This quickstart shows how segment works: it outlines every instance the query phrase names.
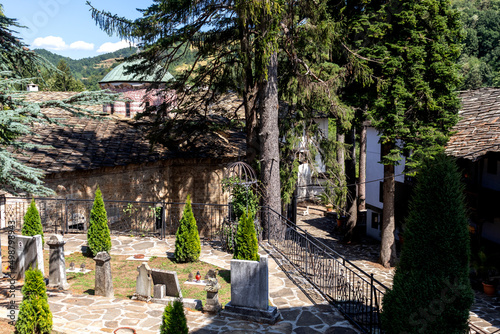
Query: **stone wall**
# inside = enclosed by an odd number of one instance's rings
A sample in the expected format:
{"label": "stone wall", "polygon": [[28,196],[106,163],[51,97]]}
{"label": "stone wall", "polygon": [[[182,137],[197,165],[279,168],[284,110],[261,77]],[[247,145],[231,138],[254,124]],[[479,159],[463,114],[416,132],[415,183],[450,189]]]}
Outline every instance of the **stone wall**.
{"label": "stone wall", "polygon": [[93,199],[98,184],[105,200],[146,201],[184,202],[189,193],[193,203],[227,204],[227,196],[222,191],[221,184],[225,167],[230,161],[207,159],[170,159],[149,163],[112,167],[106,167],[93,170],[84,170],[51,174],[45,178],[46,185],[56,191],[57,197],[77,199]]}

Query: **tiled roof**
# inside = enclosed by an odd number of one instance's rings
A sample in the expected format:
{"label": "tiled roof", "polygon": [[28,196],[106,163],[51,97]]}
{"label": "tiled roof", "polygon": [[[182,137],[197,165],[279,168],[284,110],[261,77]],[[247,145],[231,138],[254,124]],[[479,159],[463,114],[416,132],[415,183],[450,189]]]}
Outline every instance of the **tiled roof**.
{"label": "tiled roof", "polygon": [[[156,81],[154,75],[155,74],[142,74],[126,73],[130,66],[138,63],[140,61],[134,61],[132,62],[124,62],[120,64],[110,71],[99,83],[122,82],[152,82]],[[168,71],[161,80],[161,82],[166,82],[172,79],[173,77]]]}
{"label": "tiled roof", "polygon": [[480,88],[482,89],[461,92],[460,97],[462,101],[462,107],[459,113],[460,118],[453,130],[455,132],[451,137],[446,148],[446,153],[453,156],[470,160],[476,160],[489,152],[500,152],[500,88]]}
{"label": "tiled roof", "polygon": [[[126,120],[111,116],[100,119],[76,117],[61,109],[55,108],[48,108],[43,112],[62,118],[60,122],[65,126],[51,124],[35,125],[35,134],[24,137],[22,141],[51,146],[46,148],[36,148],[24,151],[17,155],[18,159],[30,166],[42,169],[48,173],[55,173],[68,171],[92,169],[109,166],[119,166],[149,162],[182,156],[183,157],[234,157],[244,151],[244,137],[235,132],[228,132],[223,136],[215,134],[208,134],[199,142],[204,144],[196,147],[196,151],[185,152],[169,150],[158,144],[152,151],[148,140],[144,137],[146,124],[137,122],[133,120]],[[29,93],[27,99],[34,101],[49,100],[70,97],[72,93],[36,92],[38,93]]]}

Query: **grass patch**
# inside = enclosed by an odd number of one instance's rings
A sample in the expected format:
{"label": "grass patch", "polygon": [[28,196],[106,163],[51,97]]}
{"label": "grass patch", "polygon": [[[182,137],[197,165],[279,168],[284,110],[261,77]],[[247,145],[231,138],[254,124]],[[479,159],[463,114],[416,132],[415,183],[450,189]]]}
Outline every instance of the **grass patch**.
{"label": "grass patch", "polygon": [[[197,286],[182,284],[188,279],[189,273],[195,275],[198,270],[203,280],[209,269],[218,270],[218,281],[221,286],[219,293],[219,299],[222,304],[225,304],[231,300],[230,285],[230,271],[215,266],[201,261],[193,263],[188,263],[178,264],[167,258],[153,256],[148,263],[149,267],[153,269],[160,269],[172,271],[176,271],[179,281],[183,297],[188,298],[200,299],[204,304],[206,301],[206,292],[203,286]],[[114,293],[115,297],[120,298],[130,298],[135,293],[136,279],[138,274],[137,267],[141,265],[141,261],[132,261],[126,260],[127,256],[111,255],[111,265]],[[86,274],[76,272],[74,273],[67,273],[67,280],[70,285],[70,292],[75,295],[86,294],[93,295],[95,286],[95,262],[92,258],[84,256],[81,252],[75,252],[70,255],[65,257],[67,269],[73,261],[76,269],[80,268],[83,262],[85,269],[89,269],[92,271]],[[45,277],[48,277],[49,269],[49,251],[44,250],[44,261]],[[2,266],[7,265],[8,257],[8,250],[6,246],[2,246]]]}

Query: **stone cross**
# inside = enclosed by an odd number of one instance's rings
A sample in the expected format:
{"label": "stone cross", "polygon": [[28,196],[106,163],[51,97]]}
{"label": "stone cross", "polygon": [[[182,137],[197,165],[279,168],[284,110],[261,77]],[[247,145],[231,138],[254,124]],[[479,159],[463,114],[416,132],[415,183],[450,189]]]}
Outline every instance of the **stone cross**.
{"label": "stone cross", "polygon": [[139,273],[136,280],[136,291],[134,295],[134,299],[137,299],[147,301],[151,298],[151,285],[152,283],[151,270],[147,263],[145,262],[136,268]]}
{"label": "stone cross", "polygon": [[14,235],[14,242],[15,251],[14,258],[14,265],[12,269],[13,276],[15,280],[23,279],[27,269],[34,268],[38,268],[44,275],[43,254],[41,235],[30,236]]}
{"label": "stone cross", "polygon": [[111,259],[110,255],[106,251],[99,252],[94,258],[95,263],[96,261],[95,278],[95,295],[110,297],[114,297],[114,292],[112,280],[110,260]]}
{"label": "stone cross", "polygon": [[47,243],[50,249],[49,258],[49,287],[61,289],[65,290],[69,289],[69,284],[67,283],[65,263],[64,250],[64,244],[67,242],[63,240],[62,235],[53,235]]}

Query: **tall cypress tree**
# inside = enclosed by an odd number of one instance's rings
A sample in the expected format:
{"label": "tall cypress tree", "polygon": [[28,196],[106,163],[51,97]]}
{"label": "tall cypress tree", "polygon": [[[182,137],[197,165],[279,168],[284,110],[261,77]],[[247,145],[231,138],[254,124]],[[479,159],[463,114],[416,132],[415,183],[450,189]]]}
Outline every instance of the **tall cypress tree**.
{"label": "tall cypress tree", "polygon": [[386,3],[379,12],[377,19],[385,23],[380,30],[372,32],[374,36],[379,36],[379,42],[361,52],[380,61],[371,63],[374,73],[378,77],[376,97],[372,103],[368,103],[370,117],[373,125],[379,132],[382,145],[382,162],[384,167],[382,238],[380,260],[381,264],[387,267],[396,262],[394,234],[395,225],[394,212],[395,178],[394,167],[406,156],[405,167],[410,173],[423,159],[438,153],[447,142],[452,126],[457,122],[459,105],[456,89],[460,81],[456,60],[460,54],[461,26],[458,13],[452,9],[449,1],[433,0],[416,1],[396,0]]}
{"label": "tall cypress tree", "polygon": [[410,211],[405,230],[405,241],[400,261],[395,273],[392,290],[387,291],[383,301],[382,325],[388,334],[411,333],[454,333],[458,334],[466,332],[470,306],[472,305],[474,296],[470,286],[469,275],[469,266],[470,250],[468,224],[460,173],[453,159],[441,154],[434,159],[428,159],[418,175],[414,196],[410,205]]}
{"label": "tall cypress tree", "polygon": [[87,233],[87,237],[88,247],[93,256],[96,256],[98,252],[104,251],[109,252],[111,248],[111,242],[110,231],[108,225],[107,214],[105,208],[104,203],[101,192],[99,186],[96,191],[93,206],[91,210],[89,222],[89,227]]}
{"label": "tall cypress tree", "polygon": [[189,330],[188,329],[186,316],[185,315],[182,301],[177,299],[172,303],[166,305],[162,318],[162,323],[160,327],[160,334],[188,334]]}

